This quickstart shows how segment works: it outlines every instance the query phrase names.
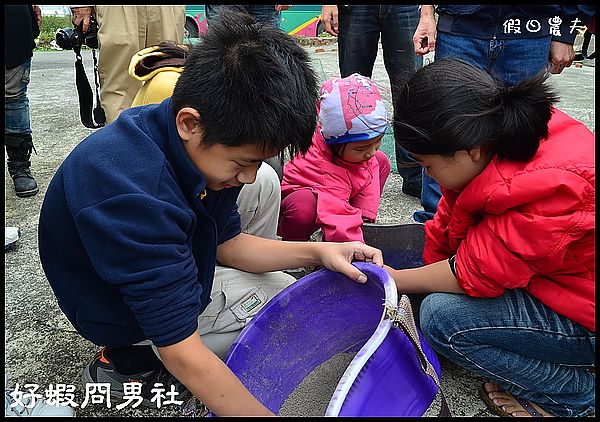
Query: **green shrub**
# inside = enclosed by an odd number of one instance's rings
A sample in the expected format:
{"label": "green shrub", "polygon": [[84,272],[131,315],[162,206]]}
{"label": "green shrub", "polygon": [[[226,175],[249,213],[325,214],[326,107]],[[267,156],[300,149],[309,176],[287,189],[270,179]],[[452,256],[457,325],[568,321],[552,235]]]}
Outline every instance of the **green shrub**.
{"label": "green shrub", "polygon": [[55,39],[55,35],[57,30],[61,28],[73,27],[70,16],[43,16],[42,21],[42,25],[38,39],[38,45],[47,45],[51,41]]}

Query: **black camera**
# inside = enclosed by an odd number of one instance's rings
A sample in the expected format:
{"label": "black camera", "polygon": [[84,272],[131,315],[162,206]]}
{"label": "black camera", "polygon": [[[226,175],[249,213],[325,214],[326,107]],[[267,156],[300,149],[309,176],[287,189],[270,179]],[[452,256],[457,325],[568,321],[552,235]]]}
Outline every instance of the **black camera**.
{"label": "black camera", "polygon": [[[88,31],[84,34],[83,29],[83,20],[75,28],[64,28],[58,29],[55,36],[57,45],[61,48],[67,50],[73,50],[76,58],[75,67],[75,80],[77,88],[79,100],[80,116],[82,122],[86,127],[94,129],[99,128],[105,125],[106,119],[105,112],[101,105],[99,91],[99,80],[98,61],[96,55],[96,49],[98,49],[98,22],[90,15]],[[84,46],[90,47],[94,61],[94,77],[96,92],[96,107],[94,108],[94,100],[92,90],[83,65],[83,59],[81,53],[81,47]]]}
{"label": "black camera", "polygon": [[93,17],[90,17],[88,32],[83,33],[82,29],[83,25],[83,19],[80,24],[79,27],[58,29],[56,33],[56,43],[60,48],[68,50],[79,48],[84,45],[92,49],[98,49],[98,40],[97,35],[98,29],[98,25],[96,21]]}

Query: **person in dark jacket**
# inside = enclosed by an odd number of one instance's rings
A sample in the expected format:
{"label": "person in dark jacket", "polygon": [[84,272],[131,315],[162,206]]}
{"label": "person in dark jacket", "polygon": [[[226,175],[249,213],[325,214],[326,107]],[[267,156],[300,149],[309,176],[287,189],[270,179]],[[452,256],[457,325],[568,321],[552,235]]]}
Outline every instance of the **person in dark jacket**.
{"label": "person in dark jacket", "polygon": [[[49,185],[40,214],[39,245],[41,264],[63,312],[81,335],[102,348],[84,370],[84,383],[109,382],[112,396],[123,397],[126,383],[137,383],[144,404],[152,405],[153,389],[158,382],[183,398],[189,391],[217,415],[271,415],[205,342],[207,334],[228,335],[239,331],[274,296],[294,280],[280,270],[305,266],[321,266],[344,273],[356,282],[366,282],[366,276],[350,263],[354,260],[365,260],[383,266],[382,251],[359,243],[287,242],[257,237],[241,232],[236,200],[243,185],[253,183],[262,160],[286,153],[307,152],[315,129],[318,86],[307,52],[289,35],[269,25],[260,24],[243,11],[218,15],[193,49],[176,84],[172,96],[159,103],[125,109],[115,121],[88,136],[66,157]],[[255,283],[236,300],[213,288],[218,284],[236,283],[241,278]],[[230,268],[231,278],[216,282],[215,264]]]}
{"label": "person in dark jacket", "polygon": [[[548,69],[551,73],[560,74],[564,68],[571,65],[575,56],[573,45],[577,32],[595,13],[595,5],[439,5],[435,9],[438,15],[437,24],[434,15],[434,6],[422,5],[421,10],[421,17],[413,38],[414,50],[419,56],[435,50],[435,59],[458,57],[479,67],[508,86],[513,86],[520,82]],[[440,186],[423,171],[421,202],[424,209],[414,212],[414,220],[422,223],[433,218],[441,195]]]}
{"label": "person in dark jacket", "polygon": [[8,169],[13,182],[16,195],[20,197],[28,197],[37,194],[39,190],[37,183],[31,172],[31,164],[30,159],[33,145],[27,89],[29,83],[31,63],[33,52],[36,46],[35,41],[39,34],[42,18],[39,6],[25,5],[5,5],[5,145],[8,157]]}

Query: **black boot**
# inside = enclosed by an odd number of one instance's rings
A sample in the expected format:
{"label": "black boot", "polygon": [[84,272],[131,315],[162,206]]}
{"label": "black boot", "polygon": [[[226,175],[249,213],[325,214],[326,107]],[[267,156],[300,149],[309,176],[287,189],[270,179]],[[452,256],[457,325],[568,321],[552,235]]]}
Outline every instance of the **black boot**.
{"label": "black boot", "polygon": [[17,136],[5,134],[5,141],[8,157],[8,169],[14,183],[15,192],[18,197],[28,197],[37,194],[39,190],[38,185],[30,170],[30,158],[33,146],[33,143],[30,135]]}

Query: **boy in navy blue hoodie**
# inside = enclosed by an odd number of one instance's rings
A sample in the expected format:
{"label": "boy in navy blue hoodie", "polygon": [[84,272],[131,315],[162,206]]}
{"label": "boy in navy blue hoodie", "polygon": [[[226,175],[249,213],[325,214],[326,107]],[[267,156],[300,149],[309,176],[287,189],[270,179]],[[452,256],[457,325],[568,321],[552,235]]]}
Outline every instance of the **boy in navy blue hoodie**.
{"label": "boy in navy blue hoodie", "polygon": [[[208,334],[235,333],[272,297],[291,282],[288,276],[278,270],[317,264],[343,273],[361,283],[367,279],[351,262],[355,260],[367,260],[383,266],[381,251],[359,243],[282,242],[241,233],[236,200],[242,185],[253,182],[261,162],[288,149],[290,154],[308,150],[316,124],[317,82],[305,51],[283,31],[256,23],[243,12],[233,12],[216,19],[191,54],[171,96],[161,103],[125,110],[116,121],[85,138],[64,161],[49,186],[40,214],[39,245],[42,265],[63,312],[81,335],[102,348],[84,371],[83,382],[110,382],[113,396],[123,397],[123,382],[141,382],[146,405],[155,382],[170,384],[181,393],[190,392],[218,415],[268,415],[272,414],[248,391],[204,340]],[[214,290],[215,263],[229,268],[232,279],[244,273],[256,286],[243,292],[235,303]]]}

